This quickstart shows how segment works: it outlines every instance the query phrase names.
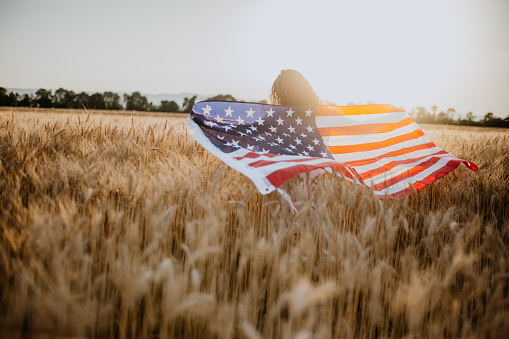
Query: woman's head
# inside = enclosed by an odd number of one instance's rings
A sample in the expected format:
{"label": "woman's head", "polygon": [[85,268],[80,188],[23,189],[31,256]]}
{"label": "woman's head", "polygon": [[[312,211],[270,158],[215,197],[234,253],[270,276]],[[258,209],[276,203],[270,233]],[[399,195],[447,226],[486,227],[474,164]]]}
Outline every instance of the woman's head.
{"label": "woman's head", "polygon": [[309,83],[302,74],[297,71],[290,69],[286,69],[281,71],[279,75],[274,82],[271,91],[270,97],[271,103],[276,105],[293,106],[303,105],[314,106],[318,105],[319,101],[319,98]]}

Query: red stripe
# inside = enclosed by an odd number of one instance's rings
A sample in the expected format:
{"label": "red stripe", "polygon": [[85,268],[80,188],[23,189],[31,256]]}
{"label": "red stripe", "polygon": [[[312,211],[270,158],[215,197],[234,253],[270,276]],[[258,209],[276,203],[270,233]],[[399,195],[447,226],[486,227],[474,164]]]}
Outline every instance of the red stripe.
{"label": "red stripe", "polygon": [[346,161],[345,164],[352,166],[360,166],[370,164],[379,161],[381,158],[397,156],[410,153],[419,150],[433,148],[437,146],[432,142],[428,142],[430,143],[422,144],[418,145],[391,152],[381,155],[377,157],[359,160],[350,161]]}
{"label": "red stripe", "polygon": [[269,157],[270,158],[277,157],[278,155],[270,153],[265,153],[263,154],[254,152],[250,152],[245,155],[241,157],[235,157],[234,159],[238,160],[249,159],[254,159],[263,156]]}
{"label": "red stripe", "polygon": [[[380,191],[389,187],[403,180],[414,176],[418,174],[437,163],[441,158],[435,158],[427,161],[419,165],[408,170],[403,173],[373,186],[374,190]],[[439,172],[442,168],[446,168],[451,167],[451,162],[456,165],[451,169],[447,170],[446,174],[458,166],[458,162],[459,163],[463,162],[461,160],[451,159],[447,164],[443,166],[432,174]],[[426,183],[429,184],[438,178],[436,178],[432,181]],[[421,179],[420,182],[425,182],[425,179]],[[431,176],[425,177],[427,178]]]}
{"label": "red stripe", "polygon": [[394,123],[380,123],[360,125],[349,126],[327,127],[318,128],[319,133],[323,136],[346,135],[376,134],[377,133],[386,133],[411,124],[414,122],[412,118],[409,117]]}
{"label": "red stripe", "polygon": [[415,130],[415,131],[394,137],[378,142],[367,143],[354,145],[336,146],[326,146],[331,154],[337,154],[359,152],[368,151],[388,147],[400,143],[411,140],[415,140],[424,135],[424,132],[420,129]]}
{"label": "red stripe", "polygon": [[280,186],[282,184],[286,181],[299,174],[302,173],[308,172],[314,169],[328,167],[335,167],[339,169],[346,177],[353,179],[351,174],[343,167],[338,164],[338,162],[334,162],[329,162],[315,165],[303,164],[299,164],[291,167],[278,170],[274,171],[265,177],[276,187]]}
{"label": "red stripe", "polygon": [[404,160],[392,161],[382,166],[372,170],[364,172],[360,175],[363,180],[371,178],[382,173],[387,172],[391,170],[395,167],[399,165],[406,164],[410,164],[419,160],[432,156],[433,159],[438,155],[447,155],[452,156],[444,150],[436,153],[423,156],[415,158],[406,159]]}

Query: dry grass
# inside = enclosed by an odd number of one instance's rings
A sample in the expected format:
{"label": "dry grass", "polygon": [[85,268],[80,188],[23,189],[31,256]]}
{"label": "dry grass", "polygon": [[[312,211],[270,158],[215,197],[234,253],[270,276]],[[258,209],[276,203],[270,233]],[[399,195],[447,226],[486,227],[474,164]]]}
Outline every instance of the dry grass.
{"label": "dry grass", "polygon": [[509,133],[504,131],[456,130],[442,127],[426,126],[435,143],[457,156],[473,161],[481,168],[476,174],[462,167],[422,191],[419,195],[399,200],[381,201],[364,189],[327,174],[319,178],[313,200],[318,204],[316,228],[309,218],[310,202],[303,198],[303,183],[296,178],[284,186],[292,194],[300,213],[293,215],[277,193],[262,197],[248,180],[210,155],[187,134],[184,119],[157,117],[135,117],[2,111],[0,117],[0,327],[23,334],[41,333],[88,337],[267,338],[406,337],[501,337],[509,332]]}

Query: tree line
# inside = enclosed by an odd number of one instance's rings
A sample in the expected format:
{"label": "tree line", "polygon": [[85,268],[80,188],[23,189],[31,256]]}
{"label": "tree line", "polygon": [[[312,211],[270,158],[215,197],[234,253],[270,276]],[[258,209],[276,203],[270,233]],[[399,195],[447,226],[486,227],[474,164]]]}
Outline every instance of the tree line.
{"label": "tree line", "polygon": [[[196,101],[197,96],[186,97],[181,108],[175,101],[162,100],[159,105],[155,105],[138,91],[128,94],[124,94],[122,98],[119,94],[112,92],[95,93],[91,94],[84,92],[76,93],[71,90],[60,88],[54,92],[44,89],[38,89],[34,95],[26,94],[22,95],[13,92],[9,92],[4,88],[0,86],[0,106],[38,107],[43,108],[91,109],[110,110],[129,110],[159,112],[175,112],[190,113]],[[509,128],[509,115],[504,119],[495,116],[490,112],[486,113],[483,119],[475,122],[473,112],[467,112],[466,118],[456,117],[456,111],[452,108],[437,113],[437,107],[432,105],[431,112],[420,106],[410,110],[410,114],[418,123],[447,124]],[[234,97],[228,94],[220,94],[207,99],[210,100],[237,101]]]}
{"label": "tree line", "polygon": [[437,113],[437,106],[431,106],[431,112],[422,107],[419,106],[411,110],[410,114],[416,122],[421,123],[441,124],[462,125],[476,126],[509,128],[509,115],[504,119],[497,117],[491,112],[486,113],[482,119],[478,121],[474,121],[474,116],[472,112],[468,112],[465,118],[462,118],[459,114],[456,118],[456,109],[450,108],[445,111],[441,111]]}
{"label": "tree line", "polygon": [[[22,95],[12,92],[9,93],[5,88],[0,87],[0,106],[36,107],[41,108],[93,109],[106,110],[130,110],[160,112],[175,112],[190,113],[196,101],[197,96],[186,97],[181,108],[175,101],[163,100],[158,106],[148,101],[147,97],[137,91],[130,94],[124,94],[122,99],[119,94],[107,91],[108,92],[89,94],[85,92],[77,93],[71,90],[60,88],[54,92],[44,89],[38,89],[34,95],[26,94]],[[209,99],[213,100],[236,101],[234,96],[220,94]]]}

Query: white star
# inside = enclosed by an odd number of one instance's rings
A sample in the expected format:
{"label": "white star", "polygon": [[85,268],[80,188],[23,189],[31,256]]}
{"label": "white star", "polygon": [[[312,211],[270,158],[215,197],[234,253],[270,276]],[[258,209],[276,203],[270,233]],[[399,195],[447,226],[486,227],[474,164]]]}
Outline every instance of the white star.
{"label": "white star", "polygon": [[312,128],[309,124],[308,127],[305,128],[307,129],[309,133],[313,131],[313,126]]}
{"label": "white star", "polygon": [[276,133],[277,131],[277,127],[270,126],[269,129],[272,131],[270,132]]}
{"label": "white star", "polygon": [[251,107],[249,111],[246,111],[247,115],[247,117],[253,117],[253,113],[254,113],[256,112],[252,110],[252,109]]}
{"label": "white star", "polygon": [[259,138],[260,140],[264,140],[265,141],[266,140],[265,137],[264,137],[260,135]]}
{"label": "white star", "polygon": [[237,140],[232,140],[232,146],[235,147],[240,148],[240,146],[238,144],[239,141]]}
{"label": "white star", "polygon": [[323,156],[321,157],[328,157],[328,154],[322,151],[322,152],[319,153]]}
{"label": "white star", "polygon": [[299,134],[304,138],[308,137],[307,136],[307,135],[303,133]]}
{"label": "white star", "polygon": [[206,123],[205,121],[205,124],[210,126],[211,127],[215,126],[213,125],[217,125],[217,124],[211,121],[207,121]]}
{"label": "white star", "polygon": [[218,123],[223,123],[224,118],[219,117],[219,116],[218,114],[216,118],[215,116],[216,121],[220,122]]}
{"label": "white star", "polygon": [[295,133],[295,128],[290,125],[288,128],[291,133]]}
{"label": "white star", "polygon": [[309,144],[306,148],[310,151],[314,151],[314,147],[310,145]]}
{"label": "white star", "polygon": [[224,127],[226,132],[230,129],[232,129],[232,127],[225,125],[227,126],[222,126]]}
{"label": "white star", "polygon": [[239,116],[237,120],[236,118],[235,121],[237,121],[239,125],[242,124],[244,124],[244,120]]}
{"label": "white star", "polygon": [[276,138],[276,142],[277,140],[279,144],[280,142],[280,144],[283,143],[283,139],[281,139],[278,135],[278,138]]}
{"label": "white star", "polygon": [[233,144],[229,142],[225,142],[227,143],[224,145],[228,146],[232,146]]}
{"label": "white star", "polygon": [[255,136],[255,137],[252,138],[256,140],[256,141],[260,141],[261,139],[260,138]]}
{"label": "white star", "polygon": [[302,125],[303,118],[302,120],[299,116],[296,120],[297,125],[300,125],[298,124]]}
{"label": "white star", "polygon": [[278,117],[280,118],[276,120],[278,123],[278,125],[283,125],[284,120],[280,117]]}
{"label": "white star", "polygon": [[252,134],[252,130],[250,129],[246,129],[246,133]]}
{"label": "white star", "polygon": [[272,110],[272,108],[268,111],[266,111],[267,115],[267,117],[272,117],[275,111]]}
{"label": "white star", "polygon": [[263,125],[265,120],[262,120],[260,116],[258,120],[254,120],[260,124],[258,125]]}
{"label": "white star", "polygon": [[297,138],[296,137],[295,141],[297,145],[300,145],[301,144],[301,140]]}
{"label": "white star", "polygon": [[264,149],[263,147],[263,150],[259,153],[266,154],[264,153],[269,153],[269,151]]}
{"label": "white star", "polygon": [[306,156],[309,156],[309,153],[306,151],[301,152]]}
{"label": "white star", "polygon": [[250,150],[254,150],[254,145],[252,146],[248,144],[247,145],[247,149]]}
{"label": "white star", "polygon": [[246,135],[245,133],[241,132],[238,133],[242,136],[242,137]]}
{"label": "white star", "polygon": [[224,111],[226,112],[226,116],[228,116],[232,117],[232,112],[233,112],[235,111],[231,109],[231,106],[229,106],[227,110],[225,109]]}
{"label": "white star", "polygon": [[316,137],[314,140],[311,141],[316,145],[320,144],[319,143],[319,141]]}
{"label": "white star", "polygon": [[218,136],[216,137],[222,140],[224,140],[224,136]]}
{"label": "white star", "polygon": [[291,149],[296,149],[296,146],[290,144],[289,147],[293,148]]}
{"label": "white star", "polygon": [[306,112],[305,110],[306,116],[312,116],[310,115],[314,112],[310,109],[309,108]]}
{"label": "white star", "polygon": [[206,115],[210,115],[210,110],[213,108],[211,107],[207,104],[205,108],[202,108],[203,112],[204,110],[203,114]]}
{"label": "white star", "polygon": [[290,108],[291,109],[287,111],[286,110],[287,114],[288,117],[293,116],[294,111]]}
{"label": "white star", "polygon": [[250,127],[252,131],[256,131],[257,129],[258,128],[253,125],[250,126]]}
{"label": "white star", "polygon": [[282,134],[284,135],[282,136],[289,137],[290,135],[284,132]]}

